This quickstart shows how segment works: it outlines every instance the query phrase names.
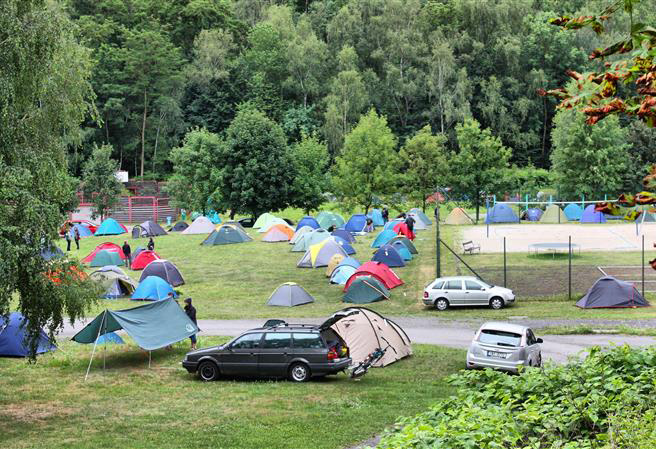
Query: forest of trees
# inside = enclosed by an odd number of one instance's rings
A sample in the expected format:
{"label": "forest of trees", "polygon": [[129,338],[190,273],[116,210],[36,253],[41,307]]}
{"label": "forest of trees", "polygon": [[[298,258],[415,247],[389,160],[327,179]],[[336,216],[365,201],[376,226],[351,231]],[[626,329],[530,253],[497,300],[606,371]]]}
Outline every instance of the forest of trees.
{"label": "forest of trees", "polygon": [[[166,180],[174,173],[172,151],[182,146],[188,132],[201,129],[216,135],[222,142],[239,110],[258,111],[283,131],[285,145],[292,151],[309,138],[327,148],[327,162],[331,167],[345,150],[346,137],[371,109],[384,118],[396,141],[393,151],[399,152],[407,141],[427,126],[439,136],[447,152],[459,152],[456,127],[472,118],[511,152],[506,165],[530,171],[529,177],[541,177],[552,164],[555,99],[538,95],[537,90],[563,86],[567,81],[566,70],[588,71],[601,63],[588,60],[587,54],[627,31],[629,17],[618,14],[601,38],[590,31],[565,32],[549,24],[547,19],[564,14],[575,16],[600,11],[608,0],[312,0],[296,1],[236,0],[69,0],[66,5],[82,44],[91,49],[94,65],[91,81],[96,97],[97,119],[87,122],[70,150],[70,168],[77,177],[95,146],[111,145],[121,168],[146,179]],[[631,163],[616,165],[613,188],[632,188],[643,175],[645,163],[654,161],[656,134],[641,123],[626,119],[614,124],[628,140],[623,151],[634,151]],[[643,1],[638,12],[645,21],[655,22],[656,10]]]}

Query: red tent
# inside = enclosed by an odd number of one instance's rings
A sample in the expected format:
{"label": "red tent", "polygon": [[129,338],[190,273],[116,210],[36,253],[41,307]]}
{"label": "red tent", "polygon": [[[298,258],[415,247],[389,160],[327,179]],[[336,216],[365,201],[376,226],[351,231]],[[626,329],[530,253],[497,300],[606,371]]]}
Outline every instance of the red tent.
{"label": "red tent", "polygon": [[161,259],[159,255],[155,251],[147,250],[142,250],[137,256],[131,263],[131,270],[141,270],[145,268],[148,264],[154,260]]}
{"label": "red tent", "polygon": [[126,258],[120,246],[114,243],[109,242],[105,242],[97,246],[89,255],[82,259],[82,263],[90,263],[98,252],[102,250],[113,252],[117,252],[122,260]]}
{"label": "red tent", "polygon": [[354,280],[360,276],[372,276],[380,281],[386,288],[391,289],[401,285],[404,283],[386,264],[379,262],[369,261],[359,266],[347,281],[343,291],[347,291]]}
{"label": "red tent", "polygon": [[415,233],[409,230],[408,225],[404,222],[396,224],[393,228],[394,232],[395,232],[400,235],[404,235],[405,236],[412,241],[415,239]]}

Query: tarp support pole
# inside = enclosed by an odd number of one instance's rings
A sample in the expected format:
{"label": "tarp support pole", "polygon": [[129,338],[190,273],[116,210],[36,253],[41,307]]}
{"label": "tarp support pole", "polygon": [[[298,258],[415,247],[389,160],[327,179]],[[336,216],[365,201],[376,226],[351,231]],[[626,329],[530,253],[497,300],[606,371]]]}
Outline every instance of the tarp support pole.
{"label": "tarp support pole", "polygon": [[107,311],[105,309],[105,312],[102,319],[101,324],[98,331],[98,334],[95,340],[93,349],[89,364],[87,370],[85,377],[85,382],[87,379],[89,374],[95,351],[97,345],[97,341],[99,338],[105,319]]}

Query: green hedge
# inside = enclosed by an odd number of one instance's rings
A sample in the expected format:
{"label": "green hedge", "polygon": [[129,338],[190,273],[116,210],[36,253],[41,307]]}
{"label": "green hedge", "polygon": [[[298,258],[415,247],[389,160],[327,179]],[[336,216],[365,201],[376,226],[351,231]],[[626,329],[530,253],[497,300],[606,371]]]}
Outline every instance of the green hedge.
{"label": "green hedge", "polygon": [[[656,385],[656,348],[635,349],[623,346],[604,351],[594,347],[585,360],[565,365],[550,365],[542,369],[530,368],[515,376],[490,370],[463,372],[450,377],[447,381],[458,387],[456,395],[438,403],[428,411],[415,417],[402,419],[394,428],[386,432],[378,447],[392,449],[418,448],[463,449],[521,448],[526,449],[559,449],[656,447],[653,443],[656,433],[653,429]],[[650,437],[652,446],[636,446],[635,440],[646,445]],[[636,425],[636,421],[645,421],[644,426]]]}

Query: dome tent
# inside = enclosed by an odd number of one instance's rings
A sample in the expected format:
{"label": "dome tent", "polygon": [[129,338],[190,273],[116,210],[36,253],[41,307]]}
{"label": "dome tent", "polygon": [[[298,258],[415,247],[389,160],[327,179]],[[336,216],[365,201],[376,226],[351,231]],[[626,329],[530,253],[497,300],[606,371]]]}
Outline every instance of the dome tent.
{"label": "dome tent", "polygon": [[280,306],[291,307],[310,303],[314,302],[314,299],[304,288],[297,284],[292,282],[288,282],[279,286],[271,295],[266,304],[270,306]]}
{"label": "dome tent", "polygon": [[470,225],[474,224],[474,220],[467,214],[463,208],[457,207],[452,210],[449,214],[445,220],[445,224],[450,225]]}
{"label": "dome tent", "polygon": [[404,284],[404,282],[398,277],[394,271],[389,268],[386,264],[372,261],[369,261],[357,268],[354,274],[347,282],[344,289],[346,291],[354,280],[359,276],[372,276],[379,280],[388,289],[392,289]]}
{"label": "dome tent", "polygon": [[366,216],[372,220],[374,226],[384,226],[385,223],[382,216],[382,211],[379,209],[375,208],[371,210],[371,212]]}
{"label": "dome tent", "polygon": [[543,214],[542,210],[538,208],[529,208],[524,211],[521,216],[521,219],[524,220],[531,221],[535,221],[533,222],[539,221]]}
{"label": "dome tent", "polygon": [[299,221],[295,230],[296,231],[303,227],[304,226],[309,226],[314,229],[320,228],[321,227],[317,220],[311,216],[305,216]]}
{"label": "dome tent", "polygon": [[294,233],[289,226],[275,225],[269,228],[269,229],[263,237],[261,242],[288,242],[293,237]]}
{"label": "dome tent", "polygon": [[269,221],[275,219],[273,218],[277,218],[275,216],[269,213],[264,213],[259,216],[252,227],[256,229],[262,228],[263,227],[269,224]]}
{"label": "dome tent", "polygon": [[356,270],[357,269],[349,265],[338,265],[332,272],[330,276],[330,283],[335,284],[341,285],[345,285],[349,278],[355,273]]}
{"label": "dome tent", "polygon": [[579,221],[583,213],[583,209],[579,205],[574,203],[570,203],[565,207],[563,212],[569,221]]}
{"label": "dome tent", "polygon": [[142,250],[133,259],[131,263],[130,268],[135,271],[140,270],[146,268],[148,264],[155,260],[161,259],[159,255],[155,251],[147,250]]}
{"label": "dome tent", "polygon": [[[30,355],[30,349],[26,342],[26,325],[24,316],[18,312],[11,312],[7,318],[0,316],[0,357],[26,357]],[[40,330],[36,350],[36,354],[40,354],[51,351],[56,350],[56,346],[52,343],[44,331]]]}
{"label": "dome tent", "polygon": [[243,231],[235,227],[227,225],[221,225],[218,230],[214,230],[200,245],[219,245],[241,243],[252,241],[252,238]]}
{"label": "dome tent", "polygon": [[149,277],[154,276],[159,277],[174,287],[184,285],[185,282],[177,267],[170,261],[162,259],[157,259],[148,264],[142,273],[140,278],[140,282]]}
{"label": "dome tent", "polygon": [[80,237],[80,238],[84,238],[93,236],[93,234],[89,228],[89,227],[79,223],[73,224],[73,228],[77,230]]}
{"label": "dome tent", "polygon": [[386,223],[384,227],[384,230],[393,230],[396,225],[402,223],[404,223],[404,219],[398,218],[396,219],[394,219]]}
{"label": "dome tent", "polygon": [[303,226],[295,232],[289,242],[290,244],[294,244],[298,242],[302,237],[304,235],[313,231],[314,229],[308,226]]}
{"label": "dome tent", "polygon": [[336,236],[331,236],[330,239],[332,239],[338,243],[344,250],[348,255],[356,254],[356,250],[346,241],[340,237]]}
{"label": "dome tent", "polygon": [[383,245],[387,243],[392,239],[397,236],[396,232],[389,230],[384,230],[379,233],[374,240],[371,245],[372,248],[378,248]]}
{"label": "dome tent", "polygon": [[161,278],[156,276],[149,276],[142,279],[131,297],[132,300],[148,300],[157,301],[166,299],[170,293],[173,294],[174,299],[177,295],[170,284]]}
{"label": "dome tent", "polygon": [[351,232],[363,232],[364,228],[365,228],[366,224],[367,217],[363,214],[355,214],[350,217],[348,221],[344,226],[344,230]]}
{"label": "dome tent", "polygon": [[428,226],[432,225],[432,221],[421,209],[417,208],[413,208],[409,210],[409,213],[413,213],[418,215],[421,220]]}
{"label": "dome tent", "polygon": [[101,267],[109,265],[119,265],[123,263],[118,253],[111,251],[105,250],[101,250],[96,253],[93,258],[89,263],[89,267]]}
{"label": "dome tent", "polygon": [[404,236],[398,235],[389,241],[388,244],[393,244],[397,241],[399,241],[403,243],[407,248],[410,252],[411,254],[416,255],[418,254],[418,251],[414,245],[408,238]]}
{"label": "dome tent", "polygon": [[347,291],[344,293],[343,300],[344,302],[362,304],[374,302],[389,298],[390,296],[389,292],[380,281],[372,276],[361,276],[354,280]]}
{"label": "dome tent", "polygon": [[327,239],[317,244],[311,246],[297,264],[297,267],[302,268],[315,268],[325,266],[327,266],[331,259],[336,254],[342,254],[345,258],[348,256],[342,247],[338,243],[331,239]]}
{"label": "dome tent", "polygon": [[327,266],[326,271],[326,277],[330,277],[337,266],[339,266],[341,263],[346,257],[341,254],[336,254],[331,257],[331,258]]}
{"label": "dome tent", "polygon": [[594,204],[589,204],[584,210],[582,215],[580,219],[580,223],[606,223],[606,218],[602,212],[596,212]]}
{"label": "dome tent", "polygon": [[372,261],[381,262],[385,264],[389,267],[404,267],[405,263],[402,257],[398,252],[392,245],[386,244],[379,248],[371,259]]}
{"label": "dome tent", "polygon": [[305,234],[296,242],[292,248],[291,252],[296,252],[307,251],[312,245],[317,244],[331,237],[330,233],[323,229],[316,229],[311,232]]}
{"label": "dome tent", "polygon": [[137,237],[151,237],[158,236],[167,235],[167,232],[158,224],[152,220],[148,220],[133,228],[133,233],[132,231],[133,239],[135,234],[134,229],[140,229],[140,235]]}
{"label": "dome tent", "polygon": [[568,221],[566,216],[562,210],[559,206],[555,204],[551,204],[546,208],[539,221],[542,223],[565,223]]}
{"label": "dome tent", "polygon": [[129,297],[135,291],[136,283],[119,268],[116,266],[105,266],[100,269],[90,274],[89,278],[98,283],[102,286],[103,290],[102,298],[111,299],[115,299],[121,297]]}
{"label": "dome tent", "polygon": [[610,276],[606,276],[598,279],[588,291],[576,304],[577,307],[584,308],[619,308],[646,307],[650,305],[638,291],[632,283],[622,281]]}
{"label": "dome tent", "polygon": [[180,233],[186,235],[209,234],[215,230],[215,225],[208,218],[203,216],[199,216],[194,220],[192,224]]}
{"label": "dome tent", "polygon": [[124,226],[120,224],[112,218],[108,218],[103,221],[94,234],[96,236],[115,235],[119,235],[127,232]]}
{"label": "dome tent", "polygon": [[122,248],[118,245],[114,243],[108,242],[104,242],[96,247],[91,253],[81,260],[82,263],[90,263],[98,252],[104,250],[117,253],[121,259],[125,259],[126,257],[123,252]]}
{"label": "dome tent", "polygon": [[515,222],[515,223],[519,221],[517,216],[508,204],[498,203],[491,208],[490,208],[486,214],[485,223],[508,223]]}
{"label": "dome tent", "polygon": [[108,343],[111,344],[124,344],[123,340],[119,335],[114,332],[109,332],[107,333],[99,336],[96,341],[95,343],[99,345]]}
{"label": "dome tent", "polygon": [[396,241],[389,243],[387,243],[397,250],[403,259],[405,261],[409,261],[413,258],[411,253],[404,243],[400,241],[396,240]]}
{"label": "dome tent", "polygon": [[341,229],[336,229],[330,234],[335,237],[339,237],[343,239],[349,243],[355,243],[356,241],[355,237],[349,232],[345,230]]}
{"label": "dome tent", "polygon": [[344,219],[339,215],[335,213],[329,212],[321,212],[316,219],[319,224],[322,228],[327,229],[331,227],[329,226],[333,226],[336,228],[341,228],[345,223]]}
{"label": "dome tent", "polygon": [[351,257],[347,257],[342,260],[338,266],[340,266],[347,265],[356,268],[360,267],[362,264],[356,259]]}
{"label": "dome tent", "polygon": [[169,229],[169,232],[181,232],[188,228],[189,226],[186,222],[182,221],[178,222],[173,226]]}
{"label": "dome tent", "polygon": [[408,213],[407,216],[412,218],[414,220],[413,229],[413,230],[417,231],[418,230],[427,230],[427,224],[422,220],[420,216],[414,213]]}
{"label": "dome tent", "polygon": [[273,219],[269,221],[266,225],[261,227],[257,232],[260,233],[264,233],[268,232],[270,228],[276,225],[280,225],[284,226],[289,227],[292,232],[295,232],[294,228],[289,225],[284,219],[275,217]]}

